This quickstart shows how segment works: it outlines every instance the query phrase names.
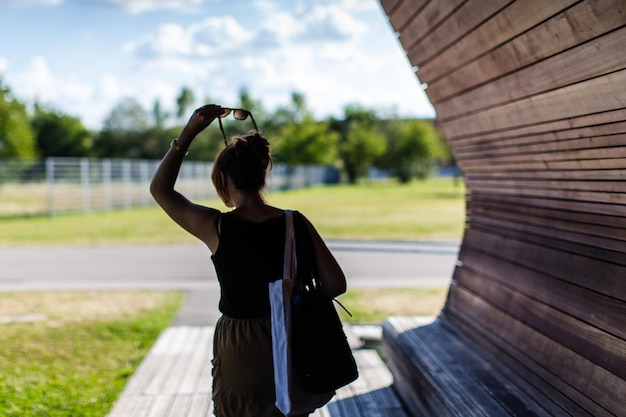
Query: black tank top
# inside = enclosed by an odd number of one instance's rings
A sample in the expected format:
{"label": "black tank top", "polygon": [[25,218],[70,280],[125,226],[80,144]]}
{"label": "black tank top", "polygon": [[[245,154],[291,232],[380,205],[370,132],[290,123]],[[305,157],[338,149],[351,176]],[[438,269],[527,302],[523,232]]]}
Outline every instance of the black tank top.
{"label": "black tank top", "polygon": [[268,283],[282,278],[283,268],[285,233],[285,214],[257,223],[241,219],[230,213],[226,213],[221,216],[219,244],[218,249],[212,257],[221,289],[221,295],[219,309],[224,315],[234,318],[247,319],[266,317],[270,315]]}

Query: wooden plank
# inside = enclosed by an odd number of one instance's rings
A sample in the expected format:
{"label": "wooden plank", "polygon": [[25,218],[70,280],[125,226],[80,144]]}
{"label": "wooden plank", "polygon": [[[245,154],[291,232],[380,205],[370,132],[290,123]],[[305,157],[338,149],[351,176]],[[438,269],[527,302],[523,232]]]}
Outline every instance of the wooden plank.
{"label": "wooden plank", "polygon": [[397,32],[402,30],[406,25],[428,2],[428,0],[404,0],[397,4],[396,6],[389,16],[389,20],[391,25]]}
{"label": "wooden plank", "polygon": [[[533,233],[534,229],[531,227],[524,228],[508,222],[495,219],[479,219],[476,222],[471,224],[470,229],[502,237],[508,240],[513,247],[518,241],[541,248],[547,248],[559,252],[566,256],[577,255],[590,258],[597,261],[613,264],[618,268],[626,266],[626,253],[621,249],[625,246],[621,245],[620,250],[607,249],[597,246],[591,245],[582,237],[578,240],[564,240],[556,230],[553,234],[541,233]],[[525,254],[517,257],[520,261],[524,260],[527,262],[532,260],[532,258],[525,258]],[[540,271],[545,271],[540,264],[533,267]],[[620,293],[613,295],[616,297],[620,297]]]}
{"label": "wooden plank", "polygon": [[[499,217],[472,213],[467,217],[473,225],[479,225],[492,229],[501,227],[510,231],[515,232],[547,237],[552,239],[556,239],[568,242],[606,250],[601,254],[612,253],[605,260],[610,261],[623,262],[626,266],[626,256],[621,256],[626,245],[626,229],[611,231],[605,229],[607,234],[610,233],[611,237],[603,237],[591,235],[583,232],[573,232],[569,231],[566,223],[558,220],[533,221],[517,218],[513,221],[510,216],[505,216]],[[565,224],[564,229],[558,226]],[[594,255],[598,256],[596,251]]]}
{"label": "wooden plank", "polygon": [[549,275],[619,300],[626,300],[626,282],[622,279],[626,274],[626,267],[594,259],[584,255],[569,253],[550,247],[543,246],[519,239],[524,239],[524,236],[514,238],[504,235],[497,235],[492,231],[479,230],[477,227],[466,230],[464,245],[481,249],[486,252],[497,253],[500,258],[509,260],[514,263],[532,265],[534,269]]}
{"label": "wooden plank", "polygon": [[[459,286],[455,286],[450,295],[449,309],[454,311],[456,316],[465,316],[472,324],[479,334],[497,341],[497,346],[508,352],[510,356],[520,358],[520,362],[531,369],[545,380],[545,383],[557,388],[569,398],[581,405],[595,416],[603,416],[618,415],[626,406],[626,381],[573,352],[569,348],[559,344],[535,331],[489,304],[484,300]],[[466,311],[472,311],[472,315],[468,316]]]}
{"label": "wooden plank", "polygon": [[153,404],[153,396],[145,396],[141,395],[143,396],[139,396],[137,404],[132,413],[127,417],[146,417],[148,416]]}
{"label": "wooden plank", "polygon": [[[626,157],[626,146],[620,145],[612,147],[604,147],[567,150],[567,149],[553,151],[547,148],[544,152],[538,151],[520,154],[512,153],[508,153],[501,155],[491,156],[487,154],[479,156],[477,155],[466,159],[462,159],[464,167],[470,167],[478,165],[504,165],[508,163],[540,162],[588,160],[619,159]],[[604,138],[597,138],[599,142],[608,143],[613,139],[618,143],[623,142],[625,134]]]}
{"label": "wooden plank", "polygon": [[[436,410],[436,415],[477,416],[492,416],[496,415],[517,416],[546,416],[546,407],[558,415],[564,415],[537,391],[531,389],[534,395],[528,395],[514,383],[513,376],[480,353],[476,346],[462,341],[453,333],[437,324],[396,332],[392,339],[387,335],[385,339],[395,360],[400,359],[394,366],[419,375],[425,385],[413,388],[426,403],[433,401],[433,406],[425,404],[425,408]],[[383,326],[393,325],[395,318],[390,318]],[[439,401],[443,402],[443,406],[434,405]],[[397,355],[398,350],[403,354]]]}
{"label": "wooden plank", "polygon": [[[532,233],[534,229],[530,226],[526,228],[520,227],[505,221],[497,221],[497,219],[486,220],[482,222],[480,217],[475,223],[471,223],[470,229],[478,232],[496,236],[506,239],[514,247],[518,241],[539,248],[547,248],[565,256],[579,255],[584,258],[585,257],[590,258],[590,262],[597,261],[613,265],[618,269],[626,266],[626,253],[622,251],[623,244],[620,250],[607,249],[589,244],[582,236],[580,240],[566,240],[557,235],[557,230],[554,234],[538,233]],[[532,262],[532,258],[525,258],[525,253],[517,258]],[[541,267],[544,265],[535,265],[534,268],[541,271],[546,271]],[[619,296],[620,292],[613,296]]]}
{"label": "wooden plank", "polygon": [[147,415],[147,417],[166,417],[169,413],[170,408],[175,396],[172,394],[165,394],[163,393],[152,398],[152,402],[150,410]]}
{"label": "wooden plank", "polygon": [[[501,130],[494,132],[485,132],[480,134],[462,135],[452,140],[447,138],[449,142],[455,149],[460,146],[476,143],[528,137],[539,135],[552,135],[556,139],[567,139],[572,137],[567,131],[574,129],[587,128],[596,129],[594,128],[602,129],[601,125],[623,122],[626,118],[626,107],[619,109],[587,115],[581,115],[537,123],[535,122],[521,126],[511,127],[505,130]],[[594,136],[587,132],[584,136]]]}
{"label": "wooden plank", "polygon": [[381,5],[385,13],[388,15],[393,12],[394,9],[399,5],[402,0],[380,0]]}
{"label": "wooden plank", "polygon": [[[212,353],[213,327],[199,327],[200,334],[197,345],[194,347],[193,356],[187,372],[183,380],[181,381],[178,392],[185,394],[190,394],[199,390],[199,384],[203,379],[203,370],[207,364],[210,364]],[[205,390],[200,390],[202,392],[208,392]]]}
{"label": "wooden plank", "polygon": [[[400,335],[414,329],[409,321],[396,318],[390,318],[383,323],[383,341],[388,360],[388,364],[394,376],[394,384],[396,389],[409,409],[410,414],[416,416],[430,416],[435,415],[443,417],[455,417],[454,412],[447,405],[445,401],[445,393],[437,389],[437,379],[421,367],[420,357],[409,349],[404,349],[400,342]],[[459,385],[452,388],[458,390]],[[453,389],[452,393],[457,392]]]}
{"label": "wooden plank", "polygon": [[359,378],[349,385],[338,390],[337,394],[330,404],[326,407],[329,416],[336,417],[343,416],[350,417],[354,416],[365,417],[408,417],[397,395],[391,386],[393,382],[393,377],[375,349],[359,349],[353,351],[359,370]]}
{"label": "wooden plank", "polygon": [[[618,206],[618,212],[624,212],[623,208],[626,204],[626,194],[622,193],[609,193],[589,191],[538,189],[524,188],[514,189],[503,187],[494,188],[494,186],[486,187],[479,183],[478,184],[468,183],[468,187],[475,191],[497,195],[516,195],[526,197],[532,197],[559,200],[562,207],[568,206],[570,201],[605,203]],[[619,206],[623,206],[620,210]]]}
{"label": "wooden plank", "polygon": [[194,328],[191,327],[181,335],[181,344],[174,357],[174,363],[161,392],[168,394],[174,394],[180,392],[180,387],[189,369],[189,366],[193,358],[194,350],[195,348],[197,351],[197,342],[201,334],[198,327]]}
{"label": "wooden plank", "polygon": [[553,179],[536,179],[514,178],[505,179],[503,178],[481,178],[474,177],[466,179],[466,184],[470,185],[472,189],[489,189],[496,190],[503,187],[508,188],[527,189],[559,190],[564,192],[569,191],[592,191],[600,193],[626,193],[626,182],[619,180],[610,180],[606,181],[602,180],[589,181],[579,180]]}
{"label": "wooden plank", "polygon": [[621,89],[617,86],[626,85],[626,70],[622,70],[587,81],[513,102],[469,116],[457,118],[453,120],[445,120],[445,115],[441,115],[441,125],[445,135],[450,138],[500,130],[504,130],[529,124],[546,122],[593,113],[623,109],[626,102],[626,89]]}
{"label": "wooden plank", "polygon": [[[408,53],[409,60],[412,64],[420,67],[419,75],[422,82],[430,83],[456,69],[464,66],[468,63],[498,47],[562,11],[577,2],[573,0],[555,0],[548,2],[540,0],[529,0],[521,2],[514,2],[505,8],[454,44],[428,60],[422,53],[422,49],[419,45]],[[427,37],[420,43],[425,44],[430,41]],[[482,7],[477,3],[477,7]]]}
{"label": "wooden plank", "polygon": [[564,181],[573,180],[581,180],[586,179],[590,181],[626,181],[626,168],[622,169],[594,170],[579,171],[571,170],[538,170],[528,171],[526,170],[495,172],[490,171],[465,173],[464,178],[469,181],[484,179],[499,179],[503,178],[549,180],[560,179]]}
{"label": "wooden plank", "polygon": [[[584,152],[589,149],[610,148],[621,146],[626,146],[626,123],[618,123],[600,128],[595,132],[591,129],[578,130],[571,133],[579,135],[575,137],[561,139],[556,137],[551,140],[545,140],[544,135],[504,141],[499,147],[491,143],[479,145],[471,148],[455,149],[455,155],[460,159],[491,158],[506,156],[511,156],[541,153],[550,153],[574,150]],[[591,136],[584,136],[585,132]]]}
{"label": "wooden plank", "polygon": [[455,276],[456,284],[462,286],[488,302],[505,313],[555,342],[567,347],[579,355],[623,379],[626,379],[626,345],[623,340],[603,330],[588,324],[578,318],[562,312],[547,303],[537,301],[518,291],[514,287],[504,286],[496,280],[489,279],[461,268]]}
{"label": "wooden plank", "polygon": [[442,25],[446,27],[453,23],[448,21],[449,17],[454,14],[456,8],[465,3],[465,0],[440,0],[433,2],[427,2],[401,27],[397,27],[400,34],[399,39],[405,50],[408,52],[426,36],[433,31]]}
{"label": "wooden plank", "polygon": [[428,80],[429,87],[428,96],[439,112],[450,116],[476,110],[508,100],[528,96],[624,68],[623,47],[626,31],[623,27],[626,23],[626,9],[622,0],[600,0],[581,2],[545,23],[537,26],[444,77]]}
{"label": "wooden plank", "polygon": [[[446,311],[443,323],[447,326],[454,328],[464,340],[469,340],[468,343],[477,345],[493,357],[492,360],[497,361],[502,363],[515,374],[517,378],[524,380],[529,385],[535,387],[541,387],[541,392],[552,401],[562,410],[567,410],[567,416],[588,417],[598,417],[598,414],[592,414],[582,406],[573,402],[570,398],[553,386],[545,384],[545,381],[531,370],[519,362],[519,358],[510,356],[504,351],[494,344],[491,339],[487,339],[476,333],[472,324],[462,320],[452,312]],[[547,414],[550,415],[558,415],[558,411]]]}
{"label": "wooden plank", "polygon": [[394,417],[406,417],[407,415],[396,393],[392,387],[393,381],[393,376],[386,365],[374,349],[363,349],[354,352],[361,377],[365,384],[367,396],[370,397],[373,404],[370,408],[376,408],[381,416]]}
{"label": "wooden plank", "polygon": [[507,139],[502,139],[498,142],[490,141],[485,141],[470,143],[455,148],[455,156],[461,159],[470,159],[474,157],[489,156],[489,157],[520,153],[551,152],[563,150],[584,149],[618,146],[626,144],[626,122],[623,122],[569,130],[566,132],[534,135]]}
{"label": "wooden plank", "polygon": [[180,394],[175,396],[168,414],[167,413],[167,417],[182,417],[187,416],[191,403],[191,395],[187,394]]}
{"label": "wooden plank", "polygon": [[605,214],[599,214],[586,210],[579,211],[569,207],[558,207],[540,203],[536,204],[532,201],[526,201],[520,198],[514,197],[511,199],[500,199],[499,196],[492,196],[476,193],[467,201],[467,212],[479,212],[483,211],[501,214],[505,212],[515,217],[519,212],[520,218],[532,218],[537,217],[554,220],[559,219],[573,225],[580,223],[581,227],[606,226],[621,228],[626,228],[626,214],[624,213],[620,216],[612,216]]}
{"label": "wooden plank", "polygon": [[[439,89],[429,84],[430,97],[438,112],[448,118],[457,117],[554,89],[581,82],[594,77],[626,68],[626,54],[622,53],[626,38],[626,28],[553,57],[498,79],[489,81],[477,88],[464,85],[465,90],[457,90],[459,82],[455,80],[444,80],[444,85]],[[483,74],[483,69],[476,62],[470,67],[456,73],[464,80],[471,79],[473,83],[478,74]],[[445,94],[446,86],[452,95],[442,97],[438,103],[433,97],[439,94]],[[563,68],[573,68],[569,72]]]}
{"label": "wooden plank", "polygon": [[169,345],[163,346],[163,350],[156,349],[153,354],[160,357],[160,364],[156,372],[145,388],[143,393],[150,395],[156,395],[162,392],[173,371],[175,370],[182,348],[185,342],[185,337],[190,330],[186,327],[175,327],[175,328],[166,329],[176,334],[175,337]]}
{"label": "wooden plank", "polygon": [[501,149],[505,150],[515,146],[538,144],[544,144],[556,141],[570,141],[570,140],[599,137],[606,137],[626,133],[626,122],[622,120],[614,122],[553,131],[512,136],[503,135],[496,138],[488,138],[477,137],[472,140],[466,140],[462,143],[456,142],[454,145],[455,154],[463,155],[473,152],[493,150]]}
{"label": "wooden plank", "polygon": [[[416,16],[400,34],[400,41],[408,55],[419,54],[419,58],[416,58],[416,62],[424,63],[429,61],[434,56],[453,45],[467,34],[490,18],[512,2],[509,0],[468,0],[459,5],[459,2],[447,2],[443,5],[441,1],[430,2],[429,7],[433,9],[439,9],[438,15],[445,16],[445,23],[442,17],[432,17],[433,11]],[[458,7],[456,10],[452,6]]]}
{"label": "wooden plank", "polygon": [[584,170],[611,170],[624,168],[624,162],[623,158],[593,158],[593,159],[549,160],[510,162],[483,164],[469,164],[464,160],[457,160],[462,171],[469,174],[475,173],[494,172],[497,168],[497,172],[510,172],[540,170],[573,170],[577,171]]}
{"label": "wooden plank", "polygon": [[[474,248],[464,246],[460,255],[462,266],[455,270],[454,281],[462,279],[469,274],[474,274],[497,281],[503,285],[516,288],[516,290],[562,311],[607,332],[626,340],[626,328],[623,322],[623,318],[626,313],[626,307],[613,297],[603,295],[588,291],[576,285],[544,274],[528,265],[517,264],[508,259],[499,258],[496,254],[483,252]],[[457,274],[465,274],[458,278]]]}
{"label": "wooden plank", "polygon": [[[470,201],[467,207],[468,218],[480,221],[481,217],[474,217],[478,215],[492,219],[499,219],[507,222],[524,224],[547,229],[570,232],[576,234],[583,234],[617,240],[626,240],[626,217],[622,217],[573,212],[525,206],[519,206],[480,201],[482,202]],[[623,243],[620,249],[624,248]]]}
{"label": "wooden plank", "polygon": [[565,202],[561,200],[525,195],[524,196],[512,194],[509,195],[475,191],[472,190],[466,199],[470,200],[475,198],[482,199],[494,199],[522,206],[526,206],[548,208],[560,210],[566,210],[576,212],[584,212],[596,215],[604,215],[624,217],[624,206],[620,204],[616,204],[598,203],[586,201],[569,201]]}
{"label": "wooden plank", "polygon": [[196,393],[192,396],[191,403],[189,410],[186,417],[209,417],[212,410],[212,403],[210,395]]}

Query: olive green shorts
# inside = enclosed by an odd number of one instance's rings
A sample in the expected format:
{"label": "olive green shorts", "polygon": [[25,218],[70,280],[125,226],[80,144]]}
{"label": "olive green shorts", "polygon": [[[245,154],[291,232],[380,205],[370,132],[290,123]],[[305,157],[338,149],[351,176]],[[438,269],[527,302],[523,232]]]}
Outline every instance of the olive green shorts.
{"label": "olive green shorts", "polygon": [[236,319],[223,316],[218,320],[216,327],[213,348],[214,358],[212,362],[214,414],[218,417],[282,417],[283,415],[275,406],[275,393],[271,335],[271,322],[270,317],[250,320]]}

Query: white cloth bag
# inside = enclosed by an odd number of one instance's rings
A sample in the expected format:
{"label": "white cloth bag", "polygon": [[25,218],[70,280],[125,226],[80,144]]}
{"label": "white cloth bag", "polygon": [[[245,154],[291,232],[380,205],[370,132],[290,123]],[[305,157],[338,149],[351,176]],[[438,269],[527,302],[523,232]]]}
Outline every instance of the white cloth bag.
{"label": "white cloth bag", "polygon": [[303,391],[301,382],[297,380],[298,375],[292,371],[291,344],[291,299],[295,285],[295,280],[297,264],[293,222],[293,213],[289,210],[285,210],[286,222],[285,253],[284,258],[283,279],[269,283],[269,290],[271,310],[272,347],[276,397],[276,406],[284,415],[289,416],[310,413],[328,403],[335,393],[331,392],[322,394],[310,394]]}

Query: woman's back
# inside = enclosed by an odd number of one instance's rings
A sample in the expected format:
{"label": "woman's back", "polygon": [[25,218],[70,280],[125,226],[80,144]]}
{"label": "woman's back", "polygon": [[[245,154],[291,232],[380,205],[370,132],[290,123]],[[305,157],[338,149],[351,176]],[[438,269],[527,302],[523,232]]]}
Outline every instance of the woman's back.
{"label": "woman's back", "polygon": [[268,291],[268,283],[282,278],[285,235],[285,216],[282,212],[277,216],[267,218],[263,221],[257,222],[240,218],[235,212],[222,214],[220,221],[220,233],[218,249],[212,257],[221,287],[220,311],[229,317],[244,319],[266,317],[270,315],[270,309]]}

